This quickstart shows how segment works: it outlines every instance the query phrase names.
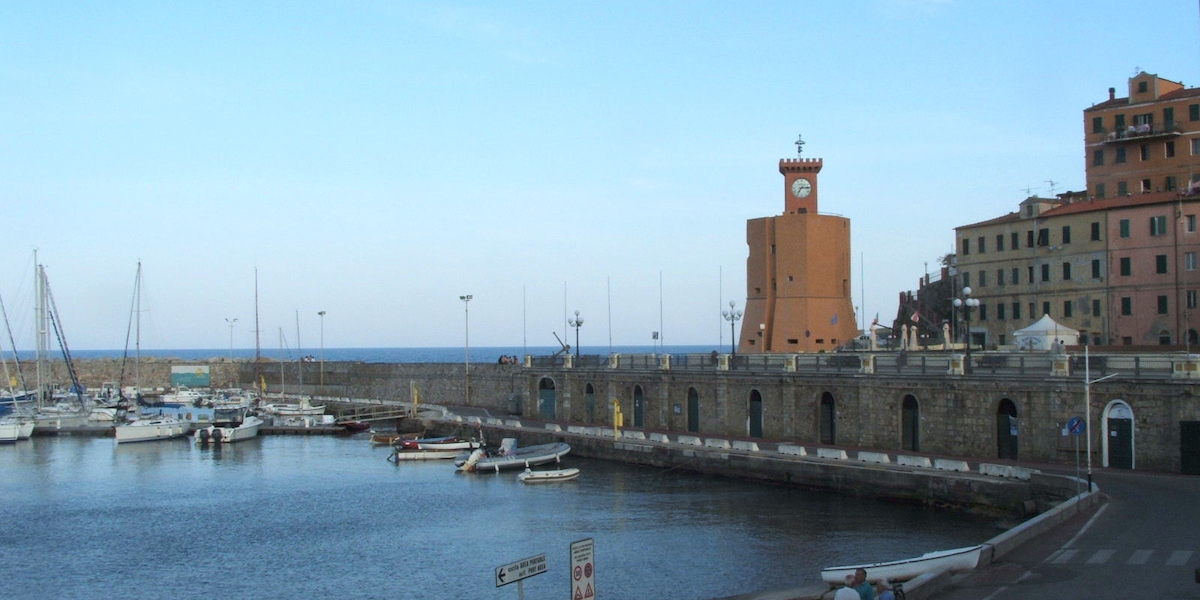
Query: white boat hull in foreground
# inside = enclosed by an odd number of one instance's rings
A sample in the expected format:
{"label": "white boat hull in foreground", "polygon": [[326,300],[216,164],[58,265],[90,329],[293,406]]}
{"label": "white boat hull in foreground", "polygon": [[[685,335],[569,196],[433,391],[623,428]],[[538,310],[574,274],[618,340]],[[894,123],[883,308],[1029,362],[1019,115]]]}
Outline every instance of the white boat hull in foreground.
{"label": "white boat hull in foreground", "polygon": [[116,443],[124,443],[162,440],[186,436],[190,430],[190,424],[184,421],[169,417],[148,417],[138,419],[128,424],[120,425],[115,428]]}
{"label": "white boat hull in foreground", "polygon": [[522,483],[547,483],[567,481],[572,480],[578,477],[580,472],[578,468],[572,468],[535,471],[528,468],[517,477]]}
{"label": "white boat hull in foreground", "polygon": [[821,570],[821,579],[832,585],[839,585],[844,582],[846,575],[853,575],[858,568],[865,569],[869,581],[877,581],[894,579],[904,581],[909,580],[927,572],[944,571],[957,572],[971,570],[977,566],[983,545],[927,553],[917,557],[894,561],[869,564],[829,567]]}

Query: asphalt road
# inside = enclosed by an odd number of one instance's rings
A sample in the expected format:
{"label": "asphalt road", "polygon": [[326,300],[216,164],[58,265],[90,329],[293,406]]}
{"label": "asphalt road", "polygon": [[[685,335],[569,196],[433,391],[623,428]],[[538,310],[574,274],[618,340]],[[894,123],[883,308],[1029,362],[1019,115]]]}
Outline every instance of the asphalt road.
{"label": "asphalt road", "polygon": [[1058,600],[1074,598],[1101,599],[1200,599],[1200,584],[1196,580],[1200,561],[1200,477],[1104,469],[1093,475],[1107,501],[983,569],[958,578],[952,588],[936,596],[936,600]]}

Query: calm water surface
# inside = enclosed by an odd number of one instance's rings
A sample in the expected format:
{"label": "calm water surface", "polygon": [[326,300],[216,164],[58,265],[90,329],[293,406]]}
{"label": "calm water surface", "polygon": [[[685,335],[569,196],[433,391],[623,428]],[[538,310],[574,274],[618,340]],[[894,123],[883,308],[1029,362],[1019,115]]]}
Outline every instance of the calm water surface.
{"label": "calm water surface", "polygon": [[891,559],[981,542],[998,532],[990,520],[885,503],[569,457],[563,463],[583,470],[573,483],[521,485],[514,472],[466,475],[456,473],[448,460],[395,465],[385,460],[388,449],[371,447],[365,438],[271,436],[210,450],[182,440],[116,446],[111,438],[39,438],[0,448],[0,562],[5,598],[341,598],[516,599],[516,585],[494,587],[495,567],[545,552],[548,572],[524,581],[528,599],[568,598],[569,543],[589,536],[595,540],[597,598],[697,600],[816,582],[821,566]]}

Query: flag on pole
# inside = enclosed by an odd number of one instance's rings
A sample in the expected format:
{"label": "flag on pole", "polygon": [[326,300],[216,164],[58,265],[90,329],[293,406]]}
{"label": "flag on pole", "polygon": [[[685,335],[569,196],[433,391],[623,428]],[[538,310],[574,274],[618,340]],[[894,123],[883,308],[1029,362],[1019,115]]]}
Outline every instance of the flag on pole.
{"label": "flag on pole", "polygon": [[873,327],[878,325],[879,323],[879,314],[878,311],[872,323]]}
{"label": "flag on pole", "polygon": [[911,318],[911,322],[915,324],[919,322],[920,316],[919,312],[919,308],[915,310]]}

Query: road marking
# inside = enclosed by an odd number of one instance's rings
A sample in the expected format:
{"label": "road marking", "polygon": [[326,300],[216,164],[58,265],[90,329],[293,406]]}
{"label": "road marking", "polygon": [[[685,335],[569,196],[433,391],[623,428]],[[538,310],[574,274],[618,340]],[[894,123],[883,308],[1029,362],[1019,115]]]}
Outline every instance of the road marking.
{"label": "road marking", "polygon": [[[1063,545],[1062,548],[1070,548],[1093,524],[1105,511],[1109,505],[1105,502],[1097,511],[1080,530],[1080,531]],[[1009,589],[1009,585],[1003,585],[992,592],[980,600],[991,600]],[[1021,582],[1033,575],[1033,570],[1029,568],[1017,581]],[[1053,554],[1042,561],[1040,564],[1047,564],[1052,558],[1057,559]],[[1064,552],[1077,552],[1077,550],[1064,550]]]}
{"label": "road marking", "polygon": [[1105,549],[1101,550],[1097,550],[1086,562],[1086,564],[1093,565],[1097,565],[1104,564],[1115,554],[1115,550],[1111,549]]}
{"label": "road marking", "polygon": [[1069,550],[1064,550],[1051,562],[1054,564],[1064,564],[1070,561],[1078,554],[1079,550],[1073,549],[1067,549]]}
{"label": "road marking", "polygon": [[1134,551],[1130,557],[1126,562],[1127,565],[1146,565],[1149,559],[1155,550],[1144,549]]}
{"label": "road marking", "polygon": [[1166,562],[1167,566],[1183,566],[1187,564],[1193,554],[1193,551],[1174,551]]}

